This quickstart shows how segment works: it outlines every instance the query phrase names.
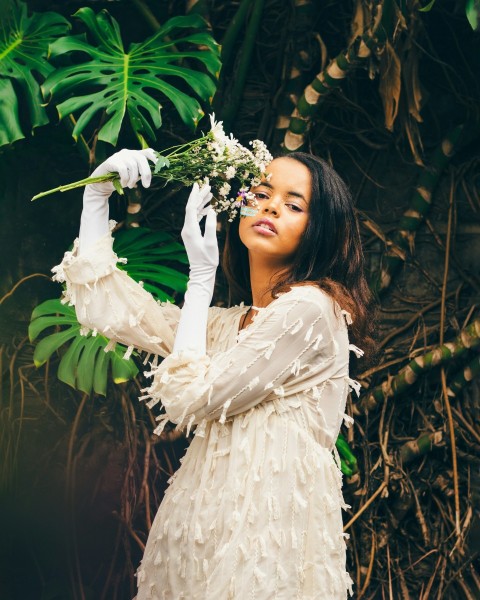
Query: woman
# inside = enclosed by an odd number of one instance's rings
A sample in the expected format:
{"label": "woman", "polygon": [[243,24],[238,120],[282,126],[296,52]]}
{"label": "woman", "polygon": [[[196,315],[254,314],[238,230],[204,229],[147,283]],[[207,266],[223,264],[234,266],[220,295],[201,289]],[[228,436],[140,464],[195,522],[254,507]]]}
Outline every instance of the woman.
{"label": "woman", "polygon": [[[218,258],[215,212],[208,205],[211,195],[208,186],[194,186],[188,202],[182,235],[190,262],[190,276],[183,309],[170,304],[161,305],[117,267],[108,228],[108,200],[113,184],[97,184],[86,187],[79,239],[56,270],[56,278],[67,283],[66,297],[75,305],[79,321],[115,340],[166,358],[159,366],[154,358],[152,385],[146,390],[149,407],[160,401],[165,409],[156,433],[170,420],[188,431],[196,425],[195,435],[155,517],[138,573],[138,599],[305,599],[340,600],[352,593],[352,581],[345,569],[345,543],[342,528],[342,480],[335,443],[342,420],[352,421],[344,412],[349,388],[359,385],[349,377],[349,349],[359,357],[363,352],[348,341],[347,324],[352,324],[353,340],[369,339],[368,290],[364,277],[359,233],[350,195],[341,179],[324,161],[299,152],[272,161],[260,185],[253,189],[256,207],[231,225],[226,244],[223,266],[234,297],[249,302],[227,309],[210,307]],[[145,187],[149,186],[152,150],[119,152],[98,168],[95,175],[118,170],[122,186],[134,186],[140,176]],[[205,232],[203,236],[198,222],[206,215]]]}

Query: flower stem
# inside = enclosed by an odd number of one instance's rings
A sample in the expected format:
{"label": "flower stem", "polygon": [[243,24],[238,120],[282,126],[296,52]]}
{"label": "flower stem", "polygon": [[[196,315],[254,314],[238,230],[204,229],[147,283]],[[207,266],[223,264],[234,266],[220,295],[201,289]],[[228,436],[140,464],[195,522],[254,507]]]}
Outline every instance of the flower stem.
{"label": "flower stem", "polygon": [[118,186],[117,188],[116,182],[119,183],[118,173],[110,173],[101,176],[89,177],[72,183],[59,186],[58,187],[38,194],[33,197],[32,200],[33,201],[50,194],[57,192],[62,192],[69,191],[73,189],[95,183],[101,183],[111,181],[119,193],[123,194],[123,190],[120,192]]}

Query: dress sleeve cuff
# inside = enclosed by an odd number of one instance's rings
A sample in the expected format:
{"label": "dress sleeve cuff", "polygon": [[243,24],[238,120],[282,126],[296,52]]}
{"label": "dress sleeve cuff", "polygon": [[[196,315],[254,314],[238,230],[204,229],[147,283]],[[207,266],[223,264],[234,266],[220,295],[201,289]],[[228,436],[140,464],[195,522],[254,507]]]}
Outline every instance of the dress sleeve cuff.
{"label": "dress sleeve cuff", "polygon": [[147,393],[139,398],[147,401],[147,406],[151,408],[160,402],[165,410],[167,419],[176,424],[178,429],[186,428],[188,432],[193,423],[204,416],[200,408],[200,414],[194,414],[199,407],[194,407],[194,399],[190,403],[190,398],[195,398],[194,394],[184,393],[186,388],[193,385],[198,392],[198,387],[202,388],[202,383],[205,388],[199,391],[204,392],[210,386],[205,381],[205,376],[210,366],[211,360],[207,354],[200,355],[194,350],[187,349],[179,352],[175,352],[166,357],[160,365],[153,367],[152,371],[143,373],[148,377],[153,376],[152,386],[142,389]]}
{"label": "dress sleeve cuff", "polygon": [[[117,268],[116,264],[119,260],[113,249],[113,238],[111,232],[99,239],[80,255],[78,254],[79,242],[78,237],[74,242],[72,250],[65,253],[62,262],[58,265],[52,268],[53,276],[54,281],[83,285],[88,284],[94,284],[101,278],[113,272]],[[111,223],[111,230],[116,223]]]}

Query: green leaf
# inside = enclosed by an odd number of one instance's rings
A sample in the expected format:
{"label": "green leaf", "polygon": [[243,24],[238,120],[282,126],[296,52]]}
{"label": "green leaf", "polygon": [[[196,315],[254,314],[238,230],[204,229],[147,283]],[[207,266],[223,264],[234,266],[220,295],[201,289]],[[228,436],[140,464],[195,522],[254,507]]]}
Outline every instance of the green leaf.
{"label": "green leaf", "polygon": [[[29,336],[32,341],[47,332],[37,345],[34,352],[34,361],[37,366],[44,364],[57,350],[69,343],[61,357],[57,373],[58,378],[69,385],[86,393],[93,391],[106,396],[109,366],[115,383],[128,381],[138,373],[138,369],[132,359],[124,360],[125,346],[118,344],[113,352],[104,353],[108,339],[102,335],[92,335],[82,336],[74,307],[63,304],[56,298],[44,302],[33,310],[29,330]],[[163,262],[188,261],[184,248],[167,233],[141,227],[116,232],[114,243],[114,249],[118,256],[127,258],[127,265],[118,265],[137,281],[142,280],[145,288],[159,301],[174,301],[171,295],[163,289],[166,287],[181,292],[186,290],[187,276],[172,267],[157,263],[159,258]],[[61,330],[48,333],[52,327]]]}
{"label": "green leaf", "polygon": [[157,286],[149,283],[144,283],[143,286],[145,290],[149,292],[158,300],[162,302],[169,302],[174,303],[174,298]]}
{"label": "green leaf", "polygon": [[125,361],[121,356],[114,352],[112,358],[112,377],[115,383],[122,383],[127,381],[134,377],[138,371],[138,370],[132,361],[129,365],[129,361]]}
{"label": "green leaf", "polygon": [[154,173],[158,173],[161,169],[167,167],[167,169],[170,165],[170,161],[166,157],[159,155],[157,155],[157,161],[155,164]]}
{"label": "green leaf", "polygon": [[95,363],[94,371],[93,376],[93,386],[97,393],[106,396],[108,376],[108,364],[109,358],[108,353],[104,352],[102,347],[102,350],[98,354]]}
{"label": "green leaf", "polygon": [[126,350],[125,346],[118,344],[114,351],[103,352],[109,340],[101,335],[94,336],[90,334],[84,337],[80,333],[81,327],[76,318],[74,307],[63,305],[59,299],[52,299],[44,302],[33,310],[29,330],[30,340],[36,339],[40,334],[53,327],[62,327],[61,331],[46,334],[37,345],[34,351],[34,362],[37,367],[42,365],[58,350],[67,343],[71,342],[62,356],[58,368],[57,375],[60,380],[69,385],[86,393],[91,393],[92,390],[99,394],[106,395],[108,372],[109,366],[115,362],[115,372],[129,374],[129,379],[135,376],[138,370],[132,359],[126,360],[122,358]]}
{"label": "green leaf", "polygon": [[[64,17],[54,12],[32,13],[29,17],[26,4],[16,0],[11,0],[7,16],[3,15],[0,25],[0,145],[8,144],[25,137],[19,115],[23,113],[27,113],[30,129],[47,124],[49,120],[43,104],[43,99],[40,90],[40,84],[54,69],[47,61],[48,45],[57,38],[66,34],[71,25]],[[19,110],[20,105],[27,109]]]}
{"label": "green leaf", "polygon": [[57,375],[60,380],[75,388],[76,384],[76,367],[81,353],[85,346],[85,337],[78,335],[72,342],[59,364],[57,372]]}
{"label": "green leaf", "polygon": [[[59,299],[51,299],[45,301],[40,305],[35,308],[32,313],[31,319],[35,319],[41,316],[46,316],[52,313],[58,312],[59,304]],[[74,318],[76,314],[74,307],[64,304],[60,304],[61,314],[70,316]]]}
{"label": "green leaf", "polygon": [[[96,14],[90,7],[83,7],[76,14],[86,26],[90,43],[85,35],[62,37],[50,45],[51,56],[55,57],[74,52],[84,57],[81,63],[66,67],[61,67],[51,74],[42,86],[45,96],[49,96],[56,102],[60,119],[75,113],[77,121],[72,134],[76,140],[88,125],[97,126],[102,112],[106,119],[98,134],[98,139],[115,145],[125,117],[129,119],[133,129],[139,138],[156,139],[155,130],[161,127],[161,100],[166,97],[172,102],[185,123],[194,128],[204,113],[198,100],[209,102],[216,91],[216,79],[220,69],[219,46],[209,34],[198,30],[206,28],[205,21],[197,15],[172,18],[152,36],[143,42],[130,45],[126,53],[118,23],[105,9]],[[183,59],[187,59],[208,73],[183,66]],[[179,81],[183,89],[177,88]],[[165,41],[167,34],[171,39]],[[204,47],[200,52],[198,46]]]}
{"label": "green leaf", "polygon": [[434,4],[435,4],[436,0],[431,0],[427,5],[419,9],[420,12],[428,12],[432,9]]}
{"label": "green leaf", "polygon": [[62,316],[51,316],[39,317],[30,323],[28,331],[30,341],[35,340],[42,331],[46,328],[51,326],[68,325],[75,324],[78,322],[74,314],[73,316],[67,315]]}
{"label": "green leaf", "polygon": [[20,126],[18,102],[16,94],[10,79],[0,77],[0,147],[13,142],[25,137]]}
{"label": "green leaf", "polygon": [[144,281],[148,280],[161,285],[166,286],[175,291],[181,292],[185,292],[188,279],[187,275],[180,273],[173,269],[159,265],[152,264],[139,266],[134,264],[129,266],[129,273],[131,277],[137,281]]}
{"label": "green leaf", "polygon": [[[119,230],[115,235],[114,250],[118,256],[127,259],[126,265],[118,264],[119,268],[126,271],[136,282],[142,281],[145,289],[151,293],[159,301],[174,301],[171,296],[165,288],[181,293],[185,292],[188,279],[187,275],[164,263],[176,262],[189,263],[184,247],[163,231],[156,232],[144,227],[140,227],[127,230]],[[157,263],[160,258],[162,264]]]}
{"label": "green leaf", "polygon": [[85,346],[79,357],[76,367],[76,377],[77,375],[76,387],[82,391],[88,393],[93,387],[93,381],[94,367],[97,354],[102,344],[102,340],[98,340],[98,335],[94,337],[91,335],[89,344]]}
{"label": "green leaf", "polygon": [[479,31],[480,13],[480,0],[466,0],[465,8],[467,19],[469,23],[474,31]]}
{"label": "green leaf", "polygon": [[34,364],[38,367],[44,364],[57,349],[76,335],[76,331],[72,328],[56,333],[51,334],[40,341],[36,347],[34,353]]}
{"label": "green leaf", "polygon": [[153,231],[144,227],[139,227],[126,230],[119,230],[115,236],[114,248],[116,252],[127,252],[129,259],[131,253],[147,249],[150,251],[155,247],[168,241],[172,241],[172,236],[165,232],[161,231]]}
{"label": "green leaf", "polygon": [[358,471],[357,460],[355,456],[352,452],[346,440],[343,435],[339,432],[336,442],[336,446],[340,456],[341,460],[341,470],[345,475],[350,476]]}

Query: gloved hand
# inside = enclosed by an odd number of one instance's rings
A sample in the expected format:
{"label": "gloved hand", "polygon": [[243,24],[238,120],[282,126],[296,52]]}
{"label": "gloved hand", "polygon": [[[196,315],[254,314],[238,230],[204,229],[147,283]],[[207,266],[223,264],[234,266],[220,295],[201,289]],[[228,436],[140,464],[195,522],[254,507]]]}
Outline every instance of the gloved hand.
{"label": "gloved hand", "polygon": [[[79,255],[85,252],[87,248],[100,238],[107,234],[109,230],[108,220],[109,214],[108,200],[114,189],[113,182],[104,182],[86,185],[84,193],[79,238]],[[141,150],[130,150],[124,149],[114,154],[95,169],[91,176],[104,175],[111,172],[118,172],[121,186],[130,188],[134,187],[140,178],[145,188],[150,186],[152,175],[148,159],[155,163],[157,159],[152,148]]]}
{"label": "gloved hand", "polygon": [[[185,349],[193,350],[201,354],[206,354],[206,333],[208,310],[213,294],[215,279],[215,275],[219,260],[219,254],[216,236],[216,212],[208,205],[212,197],[209,184],[201,187],[194,183],[186,206],[184,226],[181,233],[190,263],[190,273],[187,289],[175,340],[173,351],[178,352]],[[200,229],[199,222],[206,215],[205,230],[203,237]]]}

